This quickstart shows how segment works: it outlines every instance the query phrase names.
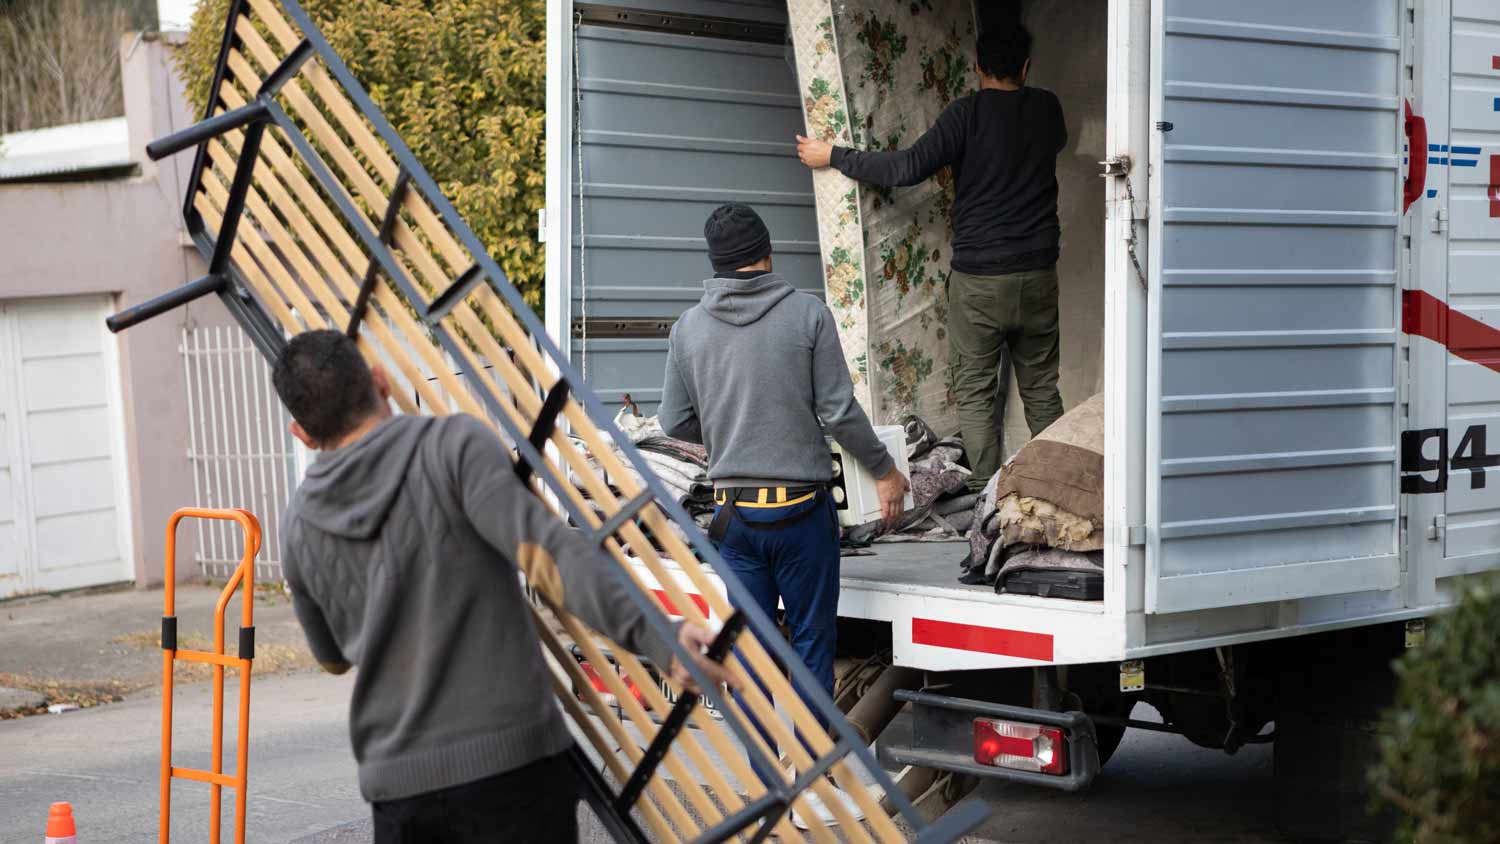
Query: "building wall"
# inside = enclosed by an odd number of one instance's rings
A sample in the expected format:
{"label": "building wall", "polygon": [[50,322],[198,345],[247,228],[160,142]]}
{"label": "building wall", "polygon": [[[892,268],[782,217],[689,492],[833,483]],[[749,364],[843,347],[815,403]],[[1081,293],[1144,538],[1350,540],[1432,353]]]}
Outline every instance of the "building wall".
{"label": "building wall", "polygon": [[[0,185],[0,298],[13,299],[99,294],[111,294],[120,307],[140,303],[206,273],[205,264],[185,238],[179,211],[190,155],[156,165],[144,157],[147,141],[192,123],[169,61],[175,38],[129,36],[121,41],[126,106],[133,152],[141,170],[136,177],[120,180]],[[135,580],[138,587],[158,583],[162,580],[165,524],[172,511],[193,501],[183,361],[178,350],[183,327],[230,322],[227,314],[215,299],[206,299],[118,335]],[[194,550],[191,531],[183,531],[178,560],[190,562]],[[193,576],[197,567],[179,564],[179,578]]]}

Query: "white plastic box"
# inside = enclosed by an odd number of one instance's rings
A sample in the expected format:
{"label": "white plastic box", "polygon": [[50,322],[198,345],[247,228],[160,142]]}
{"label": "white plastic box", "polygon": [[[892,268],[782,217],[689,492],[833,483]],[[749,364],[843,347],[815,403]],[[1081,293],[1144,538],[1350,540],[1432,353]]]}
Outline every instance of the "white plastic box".
{"label": "white plastic box", "polygon": [[[874,479],[858,460],[848,454],[833,440],[829,439],[833,463],[833,477],[831,488],[838,508],[840,525],[855,526],[880,518],[881,510]],[[898,469],[909,478],[909,470],[904,429],[899,426],[875,426],[876,434],[894,458]],[[913,505],[909,490],[904,505],[907,510]]]}

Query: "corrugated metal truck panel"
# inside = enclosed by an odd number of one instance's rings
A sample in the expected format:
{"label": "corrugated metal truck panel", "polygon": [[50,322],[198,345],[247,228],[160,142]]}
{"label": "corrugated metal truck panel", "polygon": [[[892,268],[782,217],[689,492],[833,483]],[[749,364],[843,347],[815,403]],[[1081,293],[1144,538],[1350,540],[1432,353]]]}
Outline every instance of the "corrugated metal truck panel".
{"label": "corrugated metal truck panel", "polygon": [[[1395,587],[1398,581],[1396,449],[1391,436],[1397,402],[1395,291],[1398,226],[1401,52],[1397,1],[1337,3],[1338,25],[1320,31],[1302,5],[1183,2],[1161,2],[1154,80],[1157,116],[1153,275],[1159,280],[1150,336],[1155,429],[1149,438],[1147,611],[1172,612]],[[1355,423],[1333,442],[1322,427],[1338,414]],[[1244,309],[1249,297],[1267,304]]]}
{"label": "corrugated metal truck panel", "polygon": [[[776,238],[773,245],[778,269],[821,293],[821,275],[810,176],[792,154],[791,136],[801,128],[801,107],[783,45],[596,24],[587,19],[571,33],[577,50],[579,84],[571,94],[573,145],[566,150],[575,190],[571,220],[572,354],[607,404],[621,403],[627,394],[649,414],[658,400],[665,359],[665,326],[699,299],[702,279],[711,274],[702,237],[703,222],[714,207],[729,201],[754,202]],[[725,11],[763,21],[775,14],[786,20],[779,3],[718,4]],[[611,330],[610,320],[654,320],[621,328],[630,338],[599,337]],[[670,4],[629,4],[678,12]],[[582,207],[577,196],[578,172],[582,172]]]}

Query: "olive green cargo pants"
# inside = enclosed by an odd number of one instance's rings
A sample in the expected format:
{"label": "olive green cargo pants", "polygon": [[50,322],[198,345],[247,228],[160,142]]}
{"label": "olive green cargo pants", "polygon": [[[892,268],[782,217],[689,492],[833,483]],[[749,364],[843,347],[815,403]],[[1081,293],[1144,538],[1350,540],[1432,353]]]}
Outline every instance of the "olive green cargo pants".
{"label": "olive green cargo pants", "polygon": [[973,472],[969,486],[979,490],[1000,467],[1002,457],[994,419],[999,360],[1003,347],[1008,346],[1029,429],[1034,437],[1064,413],[1058,388],[1059,366],[1059,316],[1057,272],[1054,268],[992,276],[976,276],[953,270],[948,283],[950,348],[955,368],[956,406],[962,437]]}

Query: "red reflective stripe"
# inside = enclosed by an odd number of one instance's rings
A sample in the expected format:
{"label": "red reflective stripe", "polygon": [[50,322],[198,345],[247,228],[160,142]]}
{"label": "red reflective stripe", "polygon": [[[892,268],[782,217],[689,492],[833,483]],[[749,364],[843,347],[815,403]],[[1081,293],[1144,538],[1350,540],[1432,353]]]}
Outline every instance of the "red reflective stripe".
{"label": "red reflective stripe", "polygon": [[[655,595],[667,614],[677,616],[683,615],[676,607],[664,590],[653,590]],[[708,602],[700,594],[689,593],[689,598],[705,616],[709,614]]]}
{"label": "red reflective stripe", "polygon": [[1490,174],[1487,189],[1487,196],[1489,200],[1489,218],[1500,218],[1500,155],[1490,155]]}
{"label": "red reflective stripe", "polygon": [[1406,333],[1427,338],[1446,346],[1451,353],[1461,358],[1500,372],[1500,330],[1451,308],[1447,304],[1423,291],[1412,290],[1403,292],[1403,329]]}
{"label": "red reflective stripe", "polygon": [[1046,661],[1053,660],[1053,635],[918,618],[912,618],[912,642],[916,644]]}
{"label": "red reflective stripe", "polygon": [[1492,56],[1492,68],[1495,70],[1500,70],[1500,55]]}

